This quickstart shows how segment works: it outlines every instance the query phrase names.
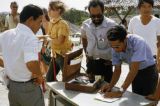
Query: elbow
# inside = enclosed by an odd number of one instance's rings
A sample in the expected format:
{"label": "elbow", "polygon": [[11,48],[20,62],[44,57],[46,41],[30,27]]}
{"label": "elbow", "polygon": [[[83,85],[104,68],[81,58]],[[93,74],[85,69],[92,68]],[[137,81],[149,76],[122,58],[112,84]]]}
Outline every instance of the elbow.
{"label": "elbow", "polygon": [[37,70],[37,66],[39,66],[39,62],[37,61],[29,61],[31,62],[27,62],[26,65],[30,72],[34,73],[35,70]]}
{"label": "elbow", "polygon": [[33,62],[27,62],[26,65],[29,71],[32,72]]}
{"label": "elbow", "polygon": [[40,71],[40,66],[38,61],[32,61],[27,63],[26,62],[27,67],[32,74],[32,75],[37,76],[42,76],[41,69]]}

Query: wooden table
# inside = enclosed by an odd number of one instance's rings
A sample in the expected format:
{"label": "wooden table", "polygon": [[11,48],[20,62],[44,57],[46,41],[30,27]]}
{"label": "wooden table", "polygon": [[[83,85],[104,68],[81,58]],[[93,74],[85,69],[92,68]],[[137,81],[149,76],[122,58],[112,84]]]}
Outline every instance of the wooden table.
{"label": "wooden table", "polygon": [[49,106],[58,106],[57,102],[55,101],[59,99],[60,102],[64,102],[61,104],[65,104],[62,106],[155,106],[156,104],[156,102],[155,101],[151,101],[146,99],[142,96],[138,95],[137,94],[126,91],[123,96],[123,97],[116,101],[111,103],[104,102],[96,100],[95,99],[96,93],[85,93],[76,91],[66,90],[64,87],[64,82],[49,82],[51,83],[47,83],[47,87],[48,86],[50,90],[49,99]]}

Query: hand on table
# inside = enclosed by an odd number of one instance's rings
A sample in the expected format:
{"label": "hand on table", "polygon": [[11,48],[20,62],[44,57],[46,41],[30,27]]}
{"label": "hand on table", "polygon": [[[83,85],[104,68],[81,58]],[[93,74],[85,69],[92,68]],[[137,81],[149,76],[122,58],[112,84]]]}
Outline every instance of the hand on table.
{"label": "hand on table", "polygon": [[101,93],[110,92],[112,88],[110,85],[111,84],[106,84],[102,86],[100,90]]}
{"label": "hand on table", "polygon": [[118,98],[122,97],[123,93],[119,91],[114,91],[110,92],[105,92],[104,97],[105,98]]}

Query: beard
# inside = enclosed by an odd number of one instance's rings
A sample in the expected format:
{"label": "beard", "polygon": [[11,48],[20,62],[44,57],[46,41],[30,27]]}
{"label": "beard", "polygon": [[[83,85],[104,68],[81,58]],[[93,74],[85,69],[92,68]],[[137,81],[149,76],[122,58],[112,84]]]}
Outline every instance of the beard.
{"label": "beard", "polygon": [[96,25],[94,26],[98,26],[102,24],[104,17],[100,18],[95,20],[96,19],[92,19],[92,22]]}

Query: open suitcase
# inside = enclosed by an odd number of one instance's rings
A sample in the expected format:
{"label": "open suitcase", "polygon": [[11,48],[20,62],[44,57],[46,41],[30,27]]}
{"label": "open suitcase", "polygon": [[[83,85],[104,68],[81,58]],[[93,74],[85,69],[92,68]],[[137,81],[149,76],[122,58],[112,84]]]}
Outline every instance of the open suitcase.
{"label": "open suitcase", "polygon": [[64,61],[64,67],[62,75],[63,80],[65,83],[65,88],[68,90],[72,90],[86,92],[91,93],[97,91],[100,87],[103,82],[103,81],[100,77],[96,79],[93,83],[90,83],[89,79],[87,75],[88,74],[82,73],[80,73],[81,65],[83,50],[82,48],[79,48],[69,53],[65,54]]}

